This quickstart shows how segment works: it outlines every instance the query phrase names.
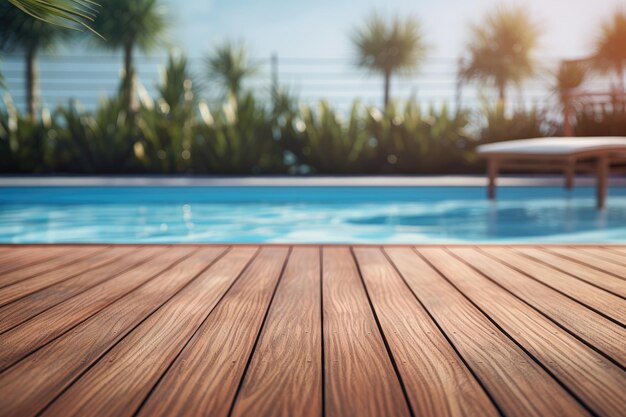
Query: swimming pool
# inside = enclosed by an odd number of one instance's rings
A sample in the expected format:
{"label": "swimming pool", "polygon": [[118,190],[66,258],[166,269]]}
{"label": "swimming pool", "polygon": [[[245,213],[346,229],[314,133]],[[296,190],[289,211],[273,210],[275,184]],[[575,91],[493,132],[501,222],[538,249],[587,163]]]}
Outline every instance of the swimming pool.
{"label": "swimming pool", "polygon": [[128,243],[226,242],[233,243],[414,243],[581,242],[626,242],[626,188],[610,188],[607,210],[596,211],[593,187],[585,187],[569,192],[559,187],[500,187],[497,203],[486,201],[483,187],[418,187],[316,186],[298,187],[284,186],[138,187],[0,187],[0,243],[65,243],[69,242]]}

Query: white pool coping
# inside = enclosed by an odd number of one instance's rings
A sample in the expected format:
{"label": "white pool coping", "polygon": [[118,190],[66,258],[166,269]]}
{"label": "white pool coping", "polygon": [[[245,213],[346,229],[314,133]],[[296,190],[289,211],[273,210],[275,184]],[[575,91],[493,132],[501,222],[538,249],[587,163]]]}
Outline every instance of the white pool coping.
{"label": "white pool coping", "polygon": [[[234,177],[198,177],[176,176],[0,176],[0,187],[59,186],[283,186],[287,187],[300,186],[420,186],[455,187],[460,186],[483,187],[487,185],[487,179],[481,175],[473,176],[314,176],[308,177],[276,176]],[[562,186],[564,181],[562,176],[557,175],[549,176],[545,175],[537,176],[511,176],[498,177],[498,186],[524,187],[533,186]],[[595,185],[595,178],[588,176],[578,176],[575,182],[575,186],[591,186]],[[626,186],[626,176],[616,177],[610,178],[610,186]]]}

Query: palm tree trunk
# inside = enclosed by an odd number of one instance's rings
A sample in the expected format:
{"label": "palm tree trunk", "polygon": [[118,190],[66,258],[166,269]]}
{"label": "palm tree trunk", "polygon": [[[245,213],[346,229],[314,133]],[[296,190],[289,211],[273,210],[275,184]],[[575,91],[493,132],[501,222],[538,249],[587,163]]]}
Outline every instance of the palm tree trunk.
{"label": "palm tree trunk", "polygon": [[132,49],[133,47],[132,43],[127,43],[124,48],[124,77],[122,87],[122,97],[124,101],[125,108],[129,111],[133,111],[136,110],[137,106],[135,95],[135,73],[133,63]]}
{"label": "palm tree trunk", "polygon": [[27,114],[30,119],[34,121],[36,118],[36,114],[38,103],[38,76],[36,56],[36,47],[30,47],[26,52],[26,72],[25,76],[26,90],[26,96]]}
{"label": "palm tree trunk", "polygon": [[387,70],[384,74],[384,106],[385,110],[388,106],[390,97],[390,90],[391,72]]}

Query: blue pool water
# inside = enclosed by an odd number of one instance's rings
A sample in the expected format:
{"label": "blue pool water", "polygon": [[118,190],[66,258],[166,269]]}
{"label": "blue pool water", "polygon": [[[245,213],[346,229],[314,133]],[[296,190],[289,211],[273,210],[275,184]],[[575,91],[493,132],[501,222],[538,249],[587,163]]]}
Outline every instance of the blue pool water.
{"label": "blue pool water", "polygon": [[10,187],[0,188],[0,243],[51,243],[74,242],[136,243],[214,242],[367,243],[540,242],[626,242],[626,188],[611,188],[606,211],[595,210],[594,188],[580,188],[570,192],[554,187],[500,187],[497,203],[486,201],[483,187]]}

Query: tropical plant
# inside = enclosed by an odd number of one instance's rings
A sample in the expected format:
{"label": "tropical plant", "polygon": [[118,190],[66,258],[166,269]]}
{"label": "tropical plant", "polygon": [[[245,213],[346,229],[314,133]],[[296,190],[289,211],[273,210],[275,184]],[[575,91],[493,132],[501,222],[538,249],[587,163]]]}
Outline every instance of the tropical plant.
{"label": "tropical plant", "polygon": [[325,101],[320,101],[315,107],[303,106],[298,115],[292,119],[288,128],[295,130],[297,139],[294,146],[289,149],[296,157],[299,162],[315,173],[330,174],[337,174],[361,171],[365,164],[368,149],[367,145],[368,137],[362,115],[363,107],[359,102],[354,102],[346,120]]}
{"label": "tropical plant", "polygon": [[155,108],[149,107],[143,107],[137,122],[140,133],[140,141],[135,143],[135,155],[145,170],[150,172],[173,173],[188,172],[191,164],[191,149],[196,122],[195,113],[196,95],[187,59],[183,56],[178,57],[170,55],[168,62],[161,84],[156,87],[159,94]]}
{"label": "tropical plant", "polygon": [[375,158],[367,171],[371,173],[448,173],[461,171],[467,166],[465,157],[468,152],[468,135],[466,129],[468,122],[468,114],[463,110],[452,113],[446,105],[438,110],[431,106],[425,111],[415,101],[408,101],[402,110],[391,104],[383,114],[374,108],[369,108],[365,120],[370,144],[375,147]]}
{"label": "tropical plant", "polygon": [[98,8],[98,4],[90,0],[8,0],[8,2],[31,16],[51,24],[73,29],[86,29],[91,30],[89,25],[94,19],[97,13]]}
{"label": "tropical plant", "polygon": [[625,88],[624,79],[626,68],[626,9],[616,9],[610,19],[603,23],[600,33],[595,42],[595,51],[593,57],[596,69],[606,73],[613,72],[618,79],[619,85],[623,92]]}
{"label": "tropical plant", "polygon": [[191,73],[189,66],[188,59],[183,55],[178,56],[174,54],[170,54],[160,84],[155,87],[159,96],[158,101],[167,108],[166,113],[170,113],[175,112],[182,108],[186,110],[194,100],[196,100],[198,94],[197,83]]}
{"label": "tropical plant", "polygon": [[49,24],[41,20],[23,12],[8,1],[1,1],[0,6],[0,51],[10,53],[18,51],[24,53],[25,65],[25,73],[24,78],[25,82],[27,115],[34,120],[37,113],[39,98],[37,55],[42,49],[52,49],[61,40],[69,35],[71,31],[61,27]]}
{"label": "tropical plant", "polygon": [[[556,131],[539,110],[505,112],[502,103],[485,108],[486,114],[473,122],[480,129],[471,130],[469,116],[465,111],[452,111],[446,106],[425,108],[412,101],[401,107],[392,102],[383,112],[376,107],[367,107],[355,102],[348,113],[339,112],[326,102],[298,108],[293,97],[287,94],[274,106],[258,100],[250,93],[241,94],[238,107],[228,101],[220,108],[210,109],[204,101],[196,101],[184,58],[171,58],[164,77],[168,85],[159,85],[160,96],[154,101],[143,100],[138,112],[128,112],[121,96],[103,100],[95,111],[86,111],[73,101],[50,114],[44,110],[39,120],[22,117],[9,100],[0,112],[0,172],[119,173],[141,172],[167,174],[180,173],[236,175],[265,173],[278,174],[289,173],[364,174],[472,173],[481,166],[472,159],[472,145],[490,141],[549,135]],[[608,108],[601,114],[590,112],[580,115],[576,130],[587,135],[623,133],[626,117]]]}
{"label": "tropical plant", "polygon": [[73,101],[66,107],[60,107],[54,114],[58,125],[64,127],[57,130],[54,141],[50,143],[52,157],[49,163],[51,169],[57,172],[84,173],[97,174],[108,173],[131,172],[136,169],[133,158],[133,145],[138,139],[138,133],[133,120],[126,110],[122,101],[118,96],[110,99],[103,99],[98,108],[94,113],[85,112]]}
{"label": "tropical plant", "polygon": [[459,70],[461,79],[465,81],[474,81],[491,84],[496,88],[501,101],[505,102],[507,87],[511,84],[519,85],[527,78],[534,75],[536,71],[536,64],[532,56],[537,46],[541,32],[530,16],[526,8],[519,7],[500,7],[486,16],[484,22],[471,26],[471,39],[468,45],[469,55]]}
{"label": "tropical plant", "polygon": [[499,102],[494,105],[486,103],[480,113],[479,118],[475,123],[481,127],[478,136],[481,143],[485,143],[536,137],[550,136],[555,133],[547,122],[545,112],[535,108],[528,110],[523,108],[517,109],[511,112],[507,112],[503,102]]}
{"label": "tropical plant", "polygon": [[605,106],[599,111],[582,108],[576,114],[576,124],[574,127],[574,132],[575,136],[626,136],[626,113],[620,108],[612,106],[610,107]]}
{"label": "tropical plant", "polygon": [[397,72],[415,70],[423,60],[427,51],[418,19],[411,17],[402,18],[396,17],[388,22],[380,14],[374,13],[366,21],[364,25],[356,30],[352,37],[352,41],[356,49],[357,57],[357,65],[375,72],[381,73],[384,78],[384,108],[389,104],[390,87],[392,75]]}
{"label": "tropical plant", "polygon": [[164,44],[165,40],[164,36],[168,25],[164,7],[159,0],[98,0],[102,7],[91,27],[103,37],[98,41],[102,47],[113,50],[122,49],[124,58],[124,69],[121,90],[122,98],[126,108],[130,111],[135,111],[139,108],[136,98],[136,76],[133,58],[135,48],[147,52],[160,45]]}
{"label": "tropical plant", "polygon": [[237,43],[230,41],[225,41],[224,43],[217,45],[212,53],[205,59],[205,63],[207,72],[207,78],[212,82],[222,87],[227,98],[236,103],[243,87],[243,82],[246,78],[255,74],[259,69],[248,60],[246,46],[242,43]]}
{"label": "tropical plant", "polygon": [[273,138],[273,119],[267,109],[257,101],[251,93],[241,94],[237,107],[230,101],[223,104],[222,108],[211,112],[205,102],[199,103],[201,119],[195,130],[195,138],[190,149],[193,167],[193,172],[199,173],[222,174],[242,174],[281,173],[285,172],[282,150],[278,141]]}
{"label": "tropical plant", "polygon": [[562,96],[581,86],[586,80],[589,73],[588,69],[589,65],[586,61],[575,61],[562,61],[554,74],[554,83],[552,88],[552,92]]}
{"label": "tropical plant", "polygon": [[58,131],[58,127],[47,111],[43,112],[42,117],[36,119],[29,116],[23,117],[19,113],[9,97],[5,96],[5,109],[0,112],[0,172],[42,173],[47,169],[48,149],[49,141],[54,139]]}

